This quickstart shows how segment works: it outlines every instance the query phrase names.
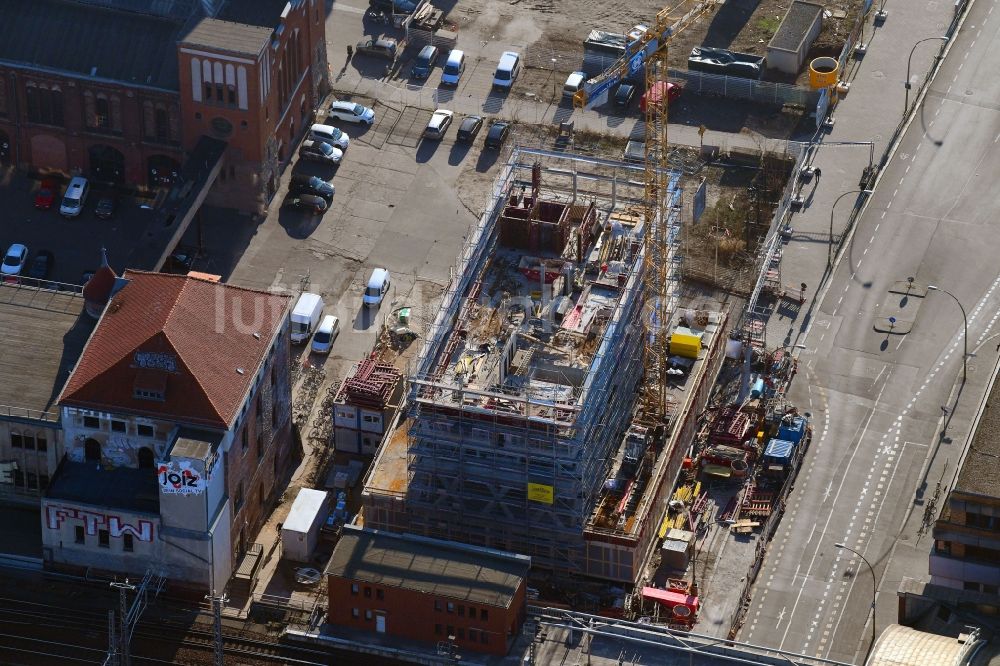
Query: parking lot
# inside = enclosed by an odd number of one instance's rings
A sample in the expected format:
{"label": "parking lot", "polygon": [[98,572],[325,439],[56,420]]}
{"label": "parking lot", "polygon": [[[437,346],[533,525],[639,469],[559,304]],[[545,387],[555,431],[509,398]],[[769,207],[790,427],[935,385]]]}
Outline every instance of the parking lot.
{"label": "parking lot", "polygon": [[100,190],[92,190],[79,217],[65,219],[58,212],[62,189],[56,196],[51,209],[39,210],[34,207],[34,199],[40,182],[4,169],[0,183],[0,207],[3,211],[3,223],[0,227],[0,252],[4,252],[13,243],[25,244],[29,251],[29,263],[40,251],[47,250],[54,255],[53,268],[48,280],[75,285],[82,284],[84,272],[95,270],[100,264],[102,247],[107,248],[110,265],[120,273],[131,248],[144,232],[150,220],[151,212],[140,207],[134,199],[119,199],[114,216],[108,220],[98,219],[93,212],[100,195]]}

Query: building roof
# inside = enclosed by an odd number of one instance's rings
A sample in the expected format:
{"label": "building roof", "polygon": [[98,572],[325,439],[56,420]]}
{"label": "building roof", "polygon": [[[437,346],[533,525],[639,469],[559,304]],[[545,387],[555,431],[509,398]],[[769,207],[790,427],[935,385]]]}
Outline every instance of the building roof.
{"label": "building roof", "polygon": [[0,337],[4,342],[0,347],[0,376],[20,380],[0,382],[0,419],[9,416],[57,421],[56,399],[78,358],[97,322],[84,314],[84,300],[77,292],[43,290],[0,283]]}
{"label": "building roof", "polygon": [[891,624],[883,631],[877,640],[867,663],[870,666],[939,666],[945,664],[961,665],[970,663],[963,655],[969,651],[969,646],[953,637],[939,635],[921,631],[897,624]]}
{"label": "building roof", "polygon": [[[191,424],[228,429],[234,422],[276,333],[286,320],[289,297],[174,275],[128,271],[123,275],[127,283],[112,297],[58,402],[63,405],[106,411],[144,414]],[[147,398],[136,397],[137,391],[145,391]]]}
{"label": "building roof", "polygon": [[220,19],[271,28],[277,27],[281,21],[281,16],[287,4],[294,6],[301,5],[305,0],[279,0],[230,0],[215,16]]}
{"label": "building roof", "polygon": [[60,0],[0,0],[0,61],[27,68],[37,68],[75,75],[171,90],[179,89],[176,43],[184,22],[180,20],[133,12],[120,11]]}
{"label": "building roof", "polygon": [[400,588],[447,598],[507,608],[530,569],[530,557],[423,537],[346,526],[326,568],[326,574],[347,579]]}
{"label": "building roof", "polygon": [[823,5],[803,0],[794,0],[788,10],[778,29],[768,44],[768,48],[789,51],[798,51],[803,41],[807,38],[814,23],[817,19],[821,20]]}
{"label": "building roof", "polygon": [[268,44],[273,32],[272,28],[210,18],[202,18],[179,40],[183,45],[208,47],[214,50],[222,50],[256,57]]}
{"label": "building roof", "polygon": [[61,500],[94,506],[157,514],[159,510],[159,493],[155,470],[134,468],[121,466],[108,469],[95,462],[73,462],[64,457],[45,494],[48,499]]}
{"label": "building roof", "polygon": [[999,375],[994,374],[988,394],[973,425],[970,444],[960,467],[952,492],[972,494],[1000,499],[1000,476],[995,473],[1000,460],[1000,381],[996,381]]}
{"label": "building roof", "polygon": [[281,529],[296,532],[308,533],[315,523],[317,516],[327,502],[328,492],[307,488],[301,488],[298,493],[286,518]]}

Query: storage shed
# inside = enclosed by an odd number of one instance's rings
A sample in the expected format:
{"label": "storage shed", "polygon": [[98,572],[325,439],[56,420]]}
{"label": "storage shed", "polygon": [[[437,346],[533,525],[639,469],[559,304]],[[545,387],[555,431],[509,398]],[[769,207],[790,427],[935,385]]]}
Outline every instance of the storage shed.
{"label": "storage shed", "polygon": [[767,47],[766,60],[768,67],[792,75],[797,75],[804,63],[811,46],[820,33],[822,26],[823,5],[805,0],[793,0],[785,16]]}
{"label": "storage shed", "polygon": [[312,489],[302,488],[299,492],[281,529],[282,557],[295,562],[309,562],[318,540],[320,530],[329,511],[327,492]]}

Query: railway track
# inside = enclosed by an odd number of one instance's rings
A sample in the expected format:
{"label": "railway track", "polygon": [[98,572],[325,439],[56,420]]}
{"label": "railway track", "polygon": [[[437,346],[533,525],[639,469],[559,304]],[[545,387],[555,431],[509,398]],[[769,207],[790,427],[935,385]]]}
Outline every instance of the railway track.
{"label": "railway track", "polygon": [[[0,597],[0,654],[6,655],[3,663],[30,666],[65,662],[67,666],[78,664],[102,664],[107,653],[108,610],[81,609],[10,598]],[[131,651],[133,664],[187,664],[194,666],[211,663],[214,650],[214,633],[211,628],[191,622],[192,613],[184,612],[185,622],[164,616],[139,623],[132,636]],[[229,630],[223,633],[224,654],[247,666],[286,664],[290,666],[326,666],[338,656],[352,664],[387,663],[367,656],[339,650],[317,649],[269,640],[262,634],[238,635]]]}

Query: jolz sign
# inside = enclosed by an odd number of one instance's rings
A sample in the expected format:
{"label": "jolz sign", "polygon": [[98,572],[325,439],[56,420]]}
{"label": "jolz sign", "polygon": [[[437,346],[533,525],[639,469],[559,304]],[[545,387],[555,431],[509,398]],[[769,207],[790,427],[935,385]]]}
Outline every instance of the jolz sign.
{"label": "jolz sign", "polygon": [[172,462],[158,462],[157,467],[157,477],[161,494],[199,494],[205,491],[205,483],[200,472],[193,468],[189,461],[176,461]]}

